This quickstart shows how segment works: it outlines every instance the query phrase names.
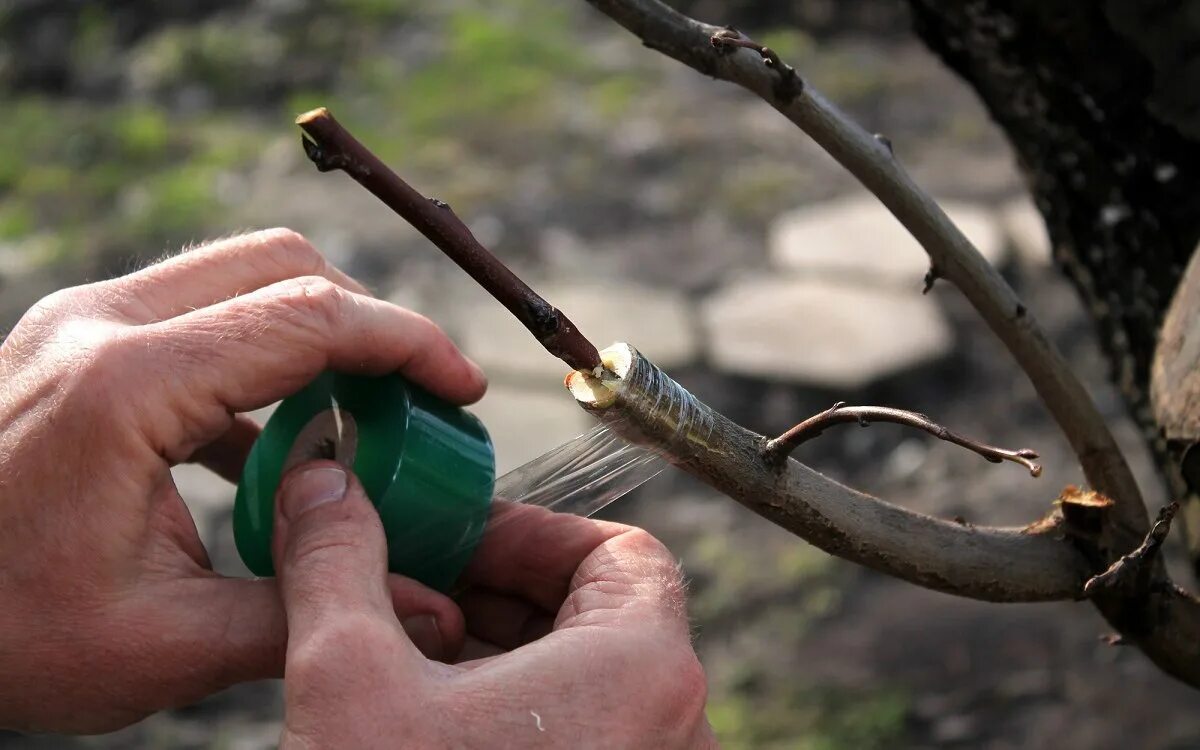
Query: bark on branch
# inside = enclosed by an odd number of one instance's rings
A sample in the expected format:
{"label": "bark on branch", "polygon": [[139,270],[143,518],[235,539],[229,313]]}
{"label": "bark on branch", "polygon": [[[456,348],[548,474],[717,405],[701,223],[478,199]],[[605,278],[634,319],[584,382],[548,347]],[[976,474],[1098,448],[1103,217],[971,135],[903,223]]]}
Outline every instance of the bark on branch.
{"label": "bark on branch", "polygon": [[1078,599],[1092,570],[1084,556],[1064,538],[1063,530],[1055,520],[1025,528],[994,528],[962,525],[910,511],[846,487],[789,458],[781,469],[761,455],[766,438],[743,428],[694,398],[629,346],[620,344],[600,352],[614,378],[599,379],[578,371],[568,375],[568,387],[581,406],[630,441],[654,449],[676,465],[759,514],[827,552],[927,588],[977,599],[1002,602]]}
{"label": "bark on branch", "polygon": [[1159,513],[1155,523],[1141,545],[1116,561],[1104,572],[1090,579],[1084,586],[1084,594],[1090,597],[1105,589],[1124,591],[1131,597],[1139,597],[1147,594],[1153,582],[1155,572],[1161,570],[1155,563],[1159,552],[1169,533],[1172,521],[1180,506],[1179,502],[1173,502],[1164,507]]}
{"label": "bark on branch", "polygon": [[424,197],[393,172],[340,124],[326,108],[319,108],[298,116],[296,122],[308,136],[302,140],[306,154],[320,171],[342,170],[409,222],[463,269],[518,319],[549,352],[573,368],[591,370],[601,364],[596,348],[564,314],[535,292],[476,240],[472,233],[445,202]]}
{"label": "bark on branch", "polygon": [[1114,519],[1132,546],[1143,537],[1150,524],[1138,487],[1108,427],[1086,391],[1012,289],[946,215],[936,202],[916,185],[896,159],[886,140],[868,133],[806,83],[797,92],[781,95],[780,83],[791,68],[782,64],[765,65],[761,44],[721,41],[730,36],[729,29],[698,22],[655,0],[587,0],[590,4],[639,37],[644,44],[712,77],[732,82],[752,91],[792,121],[879,198],[929,254],[937,276],[955,284],[1010,351],[1069,440],[1091,486],[1115,500]]}
{"label": "bark on branch", "polygon": [[[587,0],[590,4],[636,35],[644,44],[712,77],[735,83],[753,92],[792,121],[871,191],[912,234],[931,257],[931,271],[925,285],[940,277],[954,283],[1009,350],[1070,443],[1090,485],[1113,502],[1102,515],[1103,532],[1094,538],[1068,538],[1094,574],[1105,570],[1121,551],[1137,547],[1150,528],[1148,513],[1130,469],[1104,419],[1075,375],[1011,288],[930,197],[917,186],[900,165],[887,139],[866,132],[806,83],[787,84],[794,71],[756,45],[721,28],[696,21],[655,0]],[[763,461],[760,450],[745,451],[756,437],[716,415],[720,438],[688,453],[675,444],[671,460],[770,519],[838,555],[931,588],[985,598],[1014,601],[1031,592],[1023,561],[1048,552],[1027,541],[1037,535],[1025,533],[1018,544],[995,529],[986,538],[986,555],[931,519],[903,512],[818,477],[791,460],[776,483],[764,483],[759,469]],[[1138,597],[1098,590],[1092,600],[1108,621],[1166,672],[1200,688],[1200,601],[1168,582]],[[1068,556],[1052,562],[1047,555],[1040,574],[1054,576],[1060,583],[1077,571],[1077,562]],[[613,417],[630,436],[651,427],[637,409]],[[983,582],[998,578],[1005,580],[993,590]],[[826,501],[835,495],[847,504],[846,508]]]}

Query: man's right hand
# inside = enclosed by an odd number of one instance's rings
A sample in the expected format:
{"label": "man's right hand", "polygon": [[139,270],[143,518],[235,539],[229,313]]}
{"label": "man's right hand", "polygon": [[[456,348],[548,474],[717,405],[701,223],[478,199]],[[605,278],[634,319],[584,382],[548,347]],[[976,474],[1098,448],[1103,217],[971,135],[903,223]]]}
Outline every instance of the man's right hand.
{"label": "man's right hand", "polygon": [[704,715],[705,677],[691,645],[679,566],[662,545],[640,529],[553,513],[537,507],[502,505],[494,510],[487,534],[463,578],[468,590],[459,597],[470,637],[493,654],[451,666],[426,659],[402,629],[393,610],[386,584],[386,549],[381,523],[356,479],[331,461],[299,466],[283,479],[277,503],[274,556],[287,616],[289,636],[285,667],[286,721],[281,747],[626,748],[715,748],[715,741]]}

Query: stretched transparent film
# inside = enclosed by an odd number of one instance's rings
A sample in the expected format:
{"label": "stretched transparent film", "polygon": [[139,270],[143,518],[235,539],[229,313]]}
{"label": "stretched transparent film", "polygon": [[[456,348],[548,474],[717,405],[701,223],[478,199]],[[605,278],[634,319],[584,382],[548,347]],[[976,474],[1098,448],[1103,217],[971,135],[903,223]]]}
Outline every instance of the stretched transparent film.
{"label": "stretched transparent film", "polygon": [[590,516],[660,473],[667,464],[662,458],[646,449],[628,443],[603,424],[497,479],[494,494],[496,499],[510,502],[544,507],[559,512]]}
{"label": "stretched transparent film", "polygon": [[[600,424],[588,432],[498,478],[493,493],[495,501],[541,507],[554,511],[588,517],[660,474],[668,462],[651,448],[629,443],[607,424]],[[607,383],[626,403],[628,409],[666,427],[667,439],[656,444],[670,445],[677,454],[686,454],[708,445],[713,427],[711,414],[699,406],[694,396],[657,367],[631,350],[630,368],[621,378]],[[505,515],[493,512],[483,533],[484,538],[506,522]]]}

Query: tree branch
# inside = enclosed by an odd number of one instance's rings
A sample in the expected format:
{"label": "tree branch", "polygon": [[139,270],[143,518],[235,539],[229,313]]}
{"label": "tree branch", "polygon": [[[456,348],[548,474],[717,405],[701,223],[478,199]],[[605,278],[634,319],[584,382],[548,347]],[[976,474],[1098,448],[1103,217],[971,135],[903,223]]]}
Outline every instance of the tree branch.
{"label": "tree branch", "polygon": [[1155,560],[1170,531],[1172,521],[1180,506],[1180,502],[1172,502],[1161,509],[1155,523],[1142,543],[1137,548],[1121,557],[1102,573],[1088,580],[1084,587],[1084,594],[1089,597],[1093,596],[1103,589],[1116,590],[1124,590],[1130,598],[1143,596],[1149,591],[1155,571]]}
{"label": "tree branch", "polygon": [[770,464],[779,465],[790,452],[803,443],[818,436],[827,428],[836,424],[857,423],[864,427],[873,422],[884,422],[904,425],[922,430],[942,440],[956,444],[980,455],[990,462],[1010,461],[1025,466],[1033,477],[1039,477],[1043,468],[1032,460],[1038,458],[1038,454],[1031,449],[1008,450],[980,443],[958,434],[933,421],[923,414],[893,408],[870,406],[848,406],[843,402],[838,402],[830,408],[805,420],[778,437],[767,441],[762,451],[764,459]]}
{"label": "tree branch", "polygon": [[601,364],[596,348],[564,314],[535,292],[476,240],[471,232],[446,203],[435,199],[427,199],[400,178],[334,119],[327,109],[319,108],[298,116],[296,122],[309,137],[301,139],[306,153],[321,172],[341,169],[416,228],[470,275],[521,322],[548,351],[574,369],[592,370]]}
{"label": "tree branch", "polygon": [[1150,524],[1137,484],[1112,435],[1088,394],[1012,289],[930,197],[915,184],[895,158],[886,141],[866,132],[809,85],[801,85],[799,94],[782,96],[779,87],[786,65],[764,65],[761,44],[724,41],[730,30],[696,21],[655,0],[587,0],[590,4],[639,37],[645,45],[710,76],[735,83],[753,92],[791,120],[878,197],[926,250],[936,271],[934,275],[955,284],[1010,351],[1069,440],[1091,486],[1115,500],[1114,520],[1131,546],[1141,540]]}
{"label": "tree branch", "polygon": [[769,463],[760,453],[765,438],[739,426],[693,397],[629,346],[620,343],[600,353],[613,377],[599,379],[578,371],[568,375],[567,386],[579,404],[627,440],[661,453],[666,459],[760,515],[831,554],[930,589],[987,601],[1077,600],[1091,571],[1089,563],[1065,538],[1058,519],[1026,528],[997,528],[966,526],[920,514],[846,487],[788,458],[782,467]]}
{"label": "tree branch", "polygon": [[[753,92],[792,121],[872,192],[911,233],[931,258],[931,271],[925,284],[942,277],[955,285],[1009,350],[1068,440],[1091,486],[1113,502],[1100,513],[1102,532],[1093,539],[1067,537],[1093,573],[1109,567],[1117,550],[1135,548],[1149,531],[1149,517],[1136,481],[1107,424],[1078,379],[1010,287],[931,198],[918,187],[899,164],[887,139],[869,134],[808,85],[780,87],[783,65],[763,63],[763,52],[746,43],[712,42],[728,31],[693,20],[656,0],[587,0],[593,6],[639,37],[644,44],[710,76],[735,83]],[[1024,561],[1044,552],[1030,545],[1005,543],[990,535],[985,556],[961,548],[962,537],[879,502],[864,506],[863,496],[832,484],[790,460],[776,484],[764,484],[754,462],[764,461],[759,453],[745,454],[749,432],[718,418],[724,429],[698,452],[667,454],[674,462],[773,521],[836,554],[928,587],[977,597],[983,581],[997,575],[1006,581],[993,598],[1012,601],[1031,591]],[[1163,573],[1164,584],[1137,598],[1100,588],[1091,599],[1108,621],[1166,672],[1194,686],[1200,686],[1200,649],[1195,648],[1200,626],[1200,601],[1170,583]],[[1060,579],[1071,574],[1077,562],[1064,558],[1043,568]],[[629,437],[639,433],[636,410],[613,420],[621,424],[627,415],[637,429],[617,428]],[[826,501],[839,495],[859,513],[853,516]],[[895,526],[880,534],[881,507]],[[743,469],[724,455],[725,447],[748,465]],[[984,569],[965,570],[959,566],[986,561]],[[955,545],[954,552],[929,545]],[[920,549],[907,549],[911,539]]]}
{"label": "tree branch", "polygon": [[[1068,489],[1059,500],[1061,510],[1026,528],[989,528],[944,521],[899,507],[844,486],[789,458],[782,469],[767,463],[760,453],[764,438],[739,426],[695,398],[625,343],[601,351],[606,366],[602,379],[580,371],[569,373],[566,384],[576,401],[626,440],[644,446],[763,517],[829,553],[926,588],[987,601],[1018,602],[1080,599],[1095,569],[1086,544],[1079,544],[1078,536],[1102,538],[1110,500],[1100,494]],[[1194,686],[1200,686],[1200,650],[1196,646],[1196,633],[1200,632],[1200,601],[1165,581],[1136,599],[1108,594],[1092,599],[1128,643],[1135,644],[1164,671]]]}

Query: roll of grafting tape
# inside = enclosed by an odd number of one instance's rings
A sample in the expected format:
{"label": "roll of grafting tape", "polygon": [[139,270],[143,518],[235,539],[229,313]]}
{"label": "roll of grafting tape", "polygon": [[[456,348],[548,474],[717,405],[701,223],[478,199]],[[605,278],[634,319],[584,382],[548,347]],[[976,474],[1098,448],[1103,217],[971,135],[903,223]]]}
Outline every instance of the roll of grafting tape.
{"label": "roll of grafting tape", "polygon": [[493,446],[484,427],[475,416],[442,401],[396,375],[373,378],[326,372],[297,394],[283,401],[269,420],[252,449],[238,487],[234,512],[235,543],[242,560],[256,576],[274,575],[271,551],[275,494],[283,474],[297,464],[314,459],[333,459],[354,470],[379,513],[387,536],[389,569],[443,591],[449,590],[472,555],[487,522],[495,479]]}

